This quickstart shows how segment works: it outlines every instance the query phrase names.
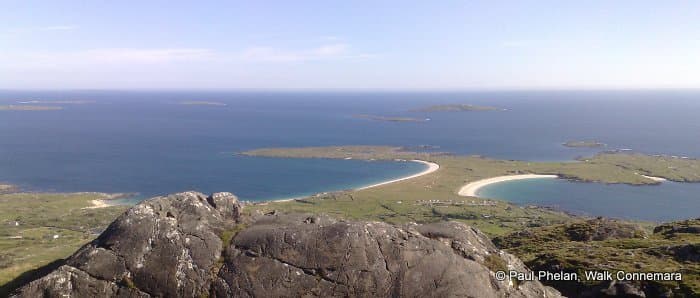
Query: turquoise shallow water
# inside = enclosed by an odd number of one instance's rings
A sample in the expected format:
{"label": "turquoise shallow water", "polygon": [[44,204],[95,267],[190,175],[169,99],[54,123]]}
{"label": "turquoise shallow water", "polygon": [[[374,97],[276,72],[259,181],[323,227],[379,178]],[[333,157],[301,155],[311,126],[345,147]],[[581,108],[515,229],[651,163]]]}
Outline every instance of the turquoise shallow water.
{"label": "turquoise shallow water", "polygon": [[495,198],[506,200],[522,205],[530,205],[549,206],[575,213],[593,216],[601,216],[625,219],[636,219],[661,222],[665,221],[700,217],[700,183],[685,183],[665,182],[659,185],[643,186],[574,182],[561,179],[540,178],[496,183],[481,188],[477,193],[480,197]]}

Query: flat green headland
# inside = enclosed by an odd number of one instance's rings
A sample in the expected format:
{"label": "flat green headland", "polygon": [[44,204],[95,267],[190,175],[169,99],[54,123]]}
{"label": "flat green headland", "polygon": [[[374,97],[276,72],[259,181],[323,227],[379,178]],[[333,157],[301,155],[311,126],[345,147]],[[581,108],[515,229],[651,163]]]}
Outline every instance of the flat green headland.
{"label": "flat green headland", "polygon": [[535,207],[519,206],[501,201],[459,196],[458,191],[465,183],[492,177],[519,174],[552,174],[564,179],[589,182],[610,183],[621,183],[635,185],[649,185],[660,183],[643,175],[654,176],[682,182],[700,182],[700,161],[692,159],[683,159],[660,156],[656,157],[637,154],[603,153],[589,158],[568,162],[534,162],[492,159],[479,156],[460,156],[444,153],[411,152],[399,147],[377,146],[332,146],[328,147],[283,148],[259,149],[241,153],[250,156],[289,158],[318,158],[376,160],[423,160],[440,164],[440,169],[433,173],[415,178],[365,190],[340,192],[289,202],[273,202],[257,207],[264,211],[281,210],[328,213],[355,219],[378,220],[398,223],[409,221],[423,222],[447,219],[456,219],[478,227],[493,236],[506,234],[529,226],[542,226],[565,222],[574,218],[566,213]]}

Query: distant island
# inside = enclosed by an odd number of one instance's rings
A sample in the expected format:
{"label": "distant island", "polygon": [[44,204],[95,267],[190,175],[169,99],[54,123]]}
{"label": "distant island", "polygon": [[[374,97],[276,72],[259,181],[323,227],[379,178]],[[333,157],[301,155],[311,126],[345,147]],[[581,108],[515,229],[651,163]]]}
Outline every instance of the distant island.
{"label": "distant island", "polygon": [[64,107],[56,106],[45,106],[23,105],[0,105],[0,111],[37,111],[58,110],[62,110],[63,108]]}
{"label": "distant island", "polygon": [[562,145],[566,147],[577,148],[598,148],[608,146],[604,143],[589,140],[585,140],[583,141],[568,141],[562,144]]}
{"label": "distant island", "polygon": [[426,122],[430,120],[429,118],[421,118],[401,117],[381,116],[375,115],[359,114],[353,116],[356,118],[374,120],[378,121],[399,122]]}
{"label": "distant island", "polygon": [[434,105],[421,108],[412,111],[419,112],[455,112],[478,111],[502,111],[506,110],[501,108],[490,106],[483,106],[467,104],[443,104],[439,105]]}
{"label": "distant island", "polygon": [[179,103],[179,104],[184,105],[196,105],[215,106],[227,106],[227,104],[219,102],[205,101],[184,101]]}
{"label": "distant island", "polygon": [[22,101],[17,103],[24,104],[85,104],[94,103],[94,101],[84,100],[55,100],[57,101],[51,100],[32,100],[28,101]]}

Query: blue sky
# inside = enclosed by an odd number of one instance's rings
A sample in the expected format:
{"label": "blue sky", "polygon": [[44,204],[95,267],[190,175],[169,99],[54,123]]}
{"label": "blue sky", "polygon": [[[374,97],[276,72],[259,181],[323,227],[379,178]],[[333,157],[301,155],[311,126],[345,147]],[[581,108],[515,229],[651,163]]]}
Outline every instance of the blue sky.
{"label": "blue sky", "polygon": [[0,88],[9,89],[424,89],[598,89],[621,88],[700,88],[700,1],[127,1],[40,1],[0,0]]}

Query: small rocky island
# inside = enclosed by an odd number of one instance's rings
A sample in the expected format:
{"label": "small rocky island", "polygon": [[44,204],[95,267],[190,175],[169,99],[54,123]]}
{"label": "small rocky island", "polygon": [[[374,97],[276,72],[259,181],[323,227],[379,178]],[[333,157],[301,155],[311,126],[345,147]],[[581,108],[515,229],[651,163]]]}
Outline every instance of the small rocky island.
{"label": "small rocky island", "polygon": [[363,114],[357,114],[359,115],[354,115],[355,118],[364,119],[374,120],[378,121],[395,122],[426,122],[430,120],[429,118],[422,118],[400,117],[382,116]]}
{"label": "small rocky island", "polygon": [[23,101],[18,103],[25,104],[85,104],[94,103],[94,101],[86,100],[32,100],[28,101]]}
{"label": "small rocky island", "polygon": [[0,111],[43,111],[58,110],[62,110],[63,108],[64,107],[56,106],[48,106],[26,105],[0,105]]}
{"label": "small rocky island", "polygon": [[598,148],[604,147],[608,146],[604,143],[596,141],[591,140],[575,141],[571,140],[573,141],[568,141],[562,144],[563,146],[573,148]]}
{"label": "small rocky island", "polygon": [[205,101],[183,101],[178,104],[183,105],[191,105],[210,106],[227,106],[227,104],[221,102]]}
{"label": "small rocky island", "polygon": [[490,106],[485,106],[466,104],[441,104],[439,105],[433,105],[421,108],[415,109],[412,111],[419,112],[459,112],[482,111],[503,111],[506,109]]}

